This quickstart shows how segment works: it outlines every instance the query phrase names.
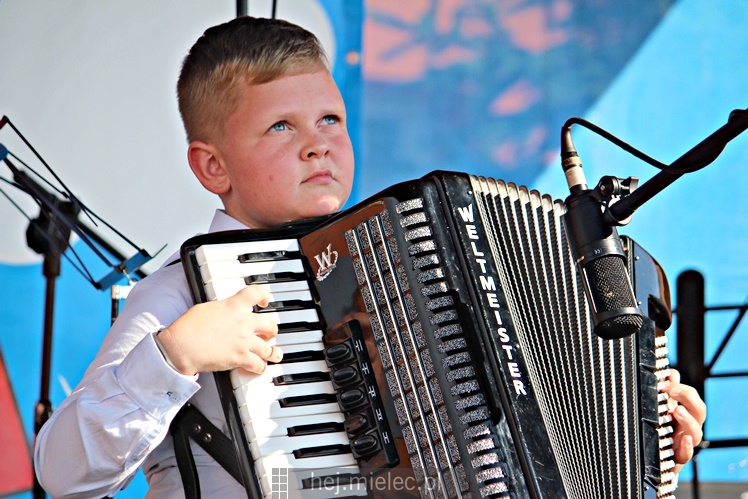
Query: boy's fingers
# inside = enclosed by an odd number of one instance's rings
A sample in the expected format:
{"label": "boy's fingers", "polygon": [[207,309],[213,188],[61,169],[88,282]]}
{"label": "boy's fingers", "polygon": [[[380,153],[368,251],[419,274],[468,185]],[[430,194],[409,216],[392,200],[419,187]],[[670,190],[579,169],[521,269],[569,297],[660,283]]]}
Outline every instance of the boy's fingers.
{"label": "boy's fingers", "polygon": [[280,348],[276,346],[272,346],[271,349],[270,354],[267,358],[267,361],[270,362],[274,363],[278,363],[282,360],[283,356],[283,352]]}
{"label": "boy's fingers", "polygon": [[250,372],[260,374],[266,369],[268,362],[277,363],[281,361],[283,357],[283,351],[278,347],[272,346],[265,342],[262,342],[258,348],[248,351],[241,368]]}
{"label": "boy's fingers", "polygon": [[259,337],[266,341],[275,337],[278,332],[278,327],[274,317],[260,314],[255,314],[253,332]]}
{"label": "boy's fingers", "polygon": [[692,445],[700,443],[703,437],[702,423],[700,423],[692,413],[687,410],[685,406],[679,406],[672,412],[679,426],[676,429],[676,438],[686,435],[691,437],[692,441]]}
{"label": "boy's fingers", "polygon": [[705,422],[707,409],[705,404],[694,388],[686,385],[678,385],[669,392],[670,397],[676,401],[687,410],[687,411],[693,418],[696,424],[700,426]]}
{"label": "boy's fingers", "polygon": [[673,444],[675,466],[673,469],[674,474],[678,474],[685,464],[689,462],[693,458],[694,450],[693,437],[690,435],[684,435],[678,440],[674,441],[674,446]]}
{"label": "boy's fingers", "polygon": [[279,362],[283,357],[283,353],[281,349],[266,342],[262,342],[257,349],[257,353],[259,357],[266,361],[275,363]]}
{"label": "boy's fingers", "polygon": [[239,299],[243,301],[246,306],[253,307],[256,305],[263,307],[267,306],[269,301],[269,292],[261,286],[255,285],[250,285],[237,292],[235,296]]}
{"label": "boy's fingers", "polygon": [[252,352],[249,352],[245,361],[243,365],[239,367],[249,372],[259,374],[263,373],[267,366],[267,362],[258,355]]}
{"label": "boy's fingers", "polygon": [[688,434],[682,436],[678,443],[678,445],[674,445],[675,454],[674,459],[677,464],[684,464],[688,462],[692,459],[694,451],[694,441],[692,436]]}

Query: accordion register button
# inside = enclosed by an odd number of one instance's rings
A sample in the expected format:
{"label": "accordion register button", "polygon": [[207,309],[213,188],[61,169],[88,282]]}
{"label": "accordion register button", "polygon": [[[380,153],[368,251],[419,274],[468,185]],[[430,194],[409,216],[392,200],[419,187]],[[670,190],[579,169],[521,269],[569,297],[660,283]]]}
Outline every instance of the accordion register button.
{"label": "accordion register button", "polygon": [[336,390],[355,384],[361,381],[361,377],[359,371],[354,366],[350,365],[332,371],[330,376],[333,386]]}
{"label": "accordion register button", "polygon": [[368,430],[371,426],[369,420],[366,413],[357,413],[359,414],[354,414],[346,418],[344,424],[345,431],[350,435],[356,435]]}
{"label": "accordion register button", "polygon": [[344,342],[329,347],[325,349],[325,355],[329,366],[339,365],[351,361],[354,357],[353,350],[348,342]]}
{"label": "accordion register button", "polygon": [[364,457],[377,451],[380,449],[379,442],[375,435],[370,433],[357,438],[352,441],[350,445],[353,452],[354,457],[359,458]]}
{"label": "accordion register button", "polygon": [[348,390],[338,395],[338,400],[341,408],[345,411],[350,411],[359,407],[367,401],[367,397],[363,390],[357,388],[355,389]]}

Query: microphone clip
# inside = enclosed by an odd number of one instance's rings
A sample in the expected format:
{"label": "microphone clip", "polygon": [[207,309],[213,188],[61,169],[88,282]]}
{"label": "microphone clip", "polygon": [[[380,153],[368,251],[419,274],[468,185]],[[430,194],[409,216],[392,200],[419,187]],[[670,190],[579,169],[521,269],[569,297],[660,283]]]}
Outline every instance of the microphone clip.
{"label": "microphone clip", "polygon": [[631,220],[631,215],[622,220],[618,220],[611,214],[609,209],[612,205],[634,192],[638,186],[639,182],[638,177],[629,177],[625,179],[612,176],[603,176],[593,191],[594,191],[593,197],[599,200],[604,207],[604,218],[606,222],[612,226],[623,226],[628,224]]}

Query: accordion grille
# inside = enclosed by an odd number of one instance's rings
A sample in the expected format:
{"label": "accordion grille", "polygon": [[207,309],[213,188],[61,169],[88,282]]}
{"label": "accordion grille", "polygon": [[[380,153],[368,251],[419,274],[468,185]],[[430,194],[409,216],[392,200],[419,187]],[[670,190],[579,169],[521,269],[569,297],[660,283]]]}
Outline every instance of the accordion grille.
{"label": "accordion grille", "polygon": [[[488,240],[494,243],[493,253],[499,267],[503,287],[508,290],[507,297],[517,332],[522,342],[532,381],[567,492],[574,497],[639,497],[641,480],[639,473],[638,397],[636,375],[637,346],[633,337],[610,341],[593,335],[588,308],[561,225],[563,205],[524,188],[494,180],[475,178],[474,187],[483,200],[479,207],[494,233]],[[621,449],[612,455],[608,449]]]}

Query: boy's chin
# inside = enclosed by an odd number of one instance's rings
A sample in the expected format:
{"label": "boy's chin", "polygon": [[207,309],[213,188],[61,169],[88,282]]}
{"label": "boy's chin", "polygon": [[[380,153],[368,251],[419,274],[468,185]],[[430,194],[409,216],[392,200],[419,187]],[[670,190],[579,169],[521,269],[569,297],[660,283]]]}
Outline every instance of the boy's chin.
{"label": "boy's chin", "polygon": [[320,202],[310,209],[304,210],[303,214],[303,218],[316,218],[330,215],[336,213],[340,210],[344,203],[336,199],[328,199]]}

